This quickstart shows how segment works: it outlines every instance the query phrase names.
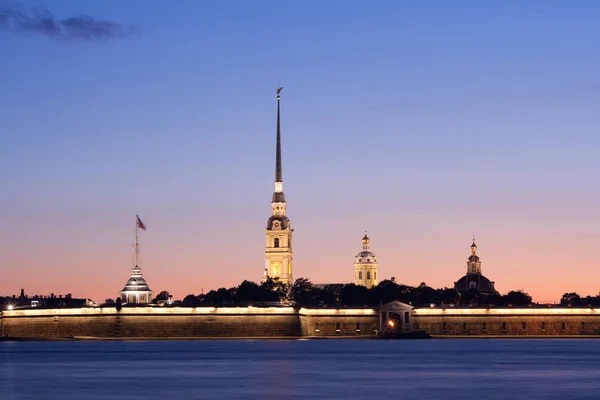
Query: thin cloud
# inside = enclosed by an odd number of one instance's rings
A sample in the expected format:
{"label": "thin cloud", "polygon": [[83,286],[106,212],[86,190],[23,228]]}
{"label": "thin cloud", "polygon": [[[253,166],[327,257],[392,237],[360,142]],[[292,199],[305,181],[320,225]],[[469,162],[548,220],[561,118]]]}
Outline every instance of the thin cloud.
{"label": "thin cloud", "polygon": [[59,39],[97,40],[101,39],[125,37],[130,35],[137,30],[133,25],[126,25],[110,21],[98,20],[88,15],[79,15],[61,19],[56,18],[49,10],[41,7],[36,7],[29,9],[25,9],[21,6],[17,4],[12,4],[7,6],[0,6],[0,32],[4,31],[25,34],[41,34],[48,37]]}

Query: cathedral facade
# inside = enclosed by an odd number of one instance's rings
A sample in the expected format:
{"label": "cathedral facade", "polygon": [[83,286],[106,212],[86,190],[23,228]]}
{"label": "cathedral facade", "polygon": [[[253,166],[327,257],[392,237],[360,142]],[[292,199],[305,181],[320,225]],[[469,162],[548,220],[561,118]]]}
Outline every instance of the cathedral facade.
{"label": "cathedral facade", "polygon": [[271,208],[271,215],[267,222],[267,226],[265,230],[266,239],[265,252],[265,268],[263,281],[269,278],[275,279],[287,285],[293,284],[292,261],[293,257],[292,246],[292,236],[293,230],[286,212],[286,201],[283,189],[281,139],[280,106],[280,93],[282,88],[277,89],[277,127],[276,150],[275,189],[272,197]]}

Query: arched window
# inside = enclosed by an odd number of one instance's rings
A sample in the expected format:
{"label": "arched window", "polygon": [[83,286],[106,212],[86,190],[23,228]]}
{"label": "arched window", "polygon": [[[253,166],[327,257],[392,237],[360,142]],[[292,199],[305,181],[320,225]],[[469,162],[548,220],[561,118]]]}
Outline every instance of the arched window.
{"label": "arched window", "polygon": [[367,279],[370,280],[371,278],[371,276],[370,271],[367,271]]}
{"label": "arched window", "polygon": [[274,246],[275,248],[279,248],[279,238],[275,238],[274,241]]}

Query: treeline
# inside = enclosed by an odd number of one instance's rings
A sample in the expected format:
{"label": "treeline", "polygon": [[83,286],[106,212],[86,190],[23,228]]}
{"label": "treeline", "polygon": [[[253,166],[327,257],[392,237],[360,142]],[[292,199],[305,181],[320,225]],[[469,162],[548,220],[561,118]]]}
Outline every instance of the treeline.
{"label": "treeline", "polygon": [[497,293],[491,294],[484,294],[473,291],[459,294],[454,288],[447,288],[435,289],[423,283],[415,287],[395,283],[389,280],[382,281],[376,286],[372,288],[350,284],[314,285],[307,278],[298,278],[291,287],[287,287],[276,280],[270,279],[260,284],[248,281],[244,281],[238,286],[227,289],[223,288],[199,295],[191,294],[185,297],[180,304],[184,306],[239,306],[255,304],[280,303],[290,303],[297,307],[376,306],[396,300],[409,304],[415,307],[424,307],[444,305],[503,306],[526,306],[532,304],[532,297],[522,291],[511,291],[503,295]]}
{"label": "treeline", "polygon": [[560,304],[567,307],[600,307],[600,296],[590,296],[582,297],[578,294],[574,292],[569,292],[571,293],[566,293],[561,297]]}

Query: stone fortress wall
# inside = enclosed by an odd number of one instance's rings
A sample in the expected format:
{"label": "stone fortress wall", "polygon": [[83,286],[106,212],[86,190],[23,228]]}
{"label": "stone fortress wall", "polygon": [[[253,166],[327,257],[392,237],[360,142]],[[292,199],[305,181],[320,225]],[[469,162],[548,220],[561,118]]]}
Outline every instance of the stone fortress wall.
{"label": "stone fortress wall", "polygon": [[592,308],[492,308],[485,309],[472,308],[423,308],[413,310],[413,330],[423,330],[435,337],[477,336],[482,337],[521,337],[534,336],[561,337],[570,336],[585,337],[600,336],[600,311]]}
{"label": "stone fortress wall", "polygon": [[118,311],[114,308],[46,309],[15,310],[2,312],[0,336],[16,338],[294,338],[306,336],[323,337],[332,336],[337,337],[376,336],[373,332],[379,321],[378,313],[374,310],[307,310],[299,312],[291,307],[198,307],[194,308],[176,307],[131,307]]}
{"label": "stone fortress wall", "polygon": [[[381,330],[382,318],[378,309],[295,309],[291,307],[198,307],[194,308],[178,307],[131,307],[118,311],[114,308],[34,309],[3,311],[0,323],[0,336],[11,338],[105,338],[301,338],[377,338]],[[561,308],[507,308],[503,309],[447,308],[423,308],[412,310],[410,325],[413,330],[422,330],[435,337],[600,337],[600,311],[590,308],[579,309]]]}

